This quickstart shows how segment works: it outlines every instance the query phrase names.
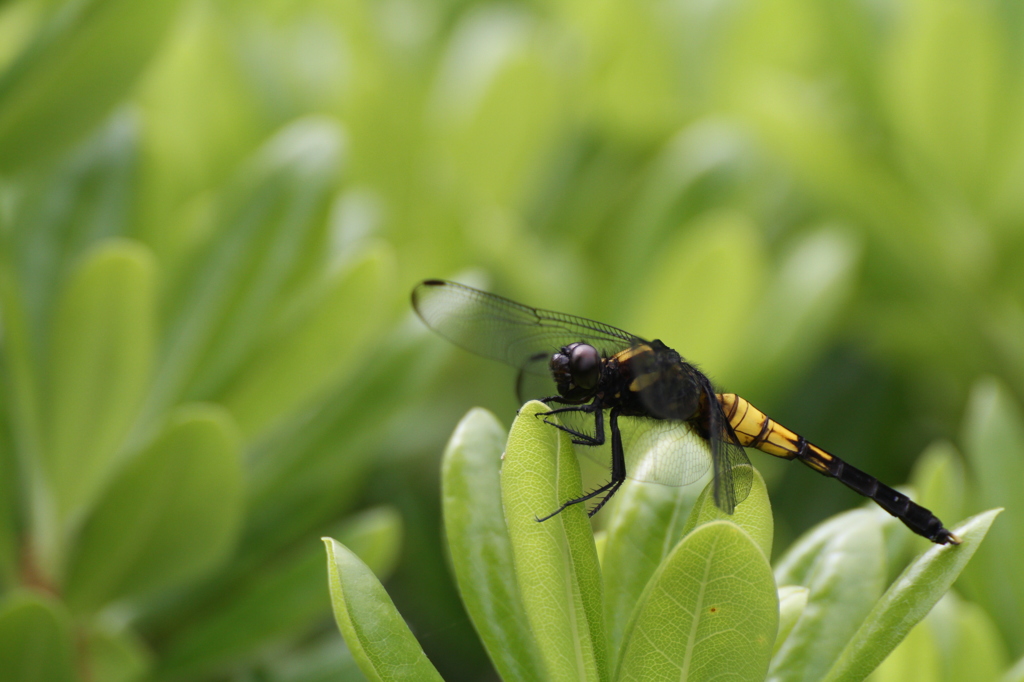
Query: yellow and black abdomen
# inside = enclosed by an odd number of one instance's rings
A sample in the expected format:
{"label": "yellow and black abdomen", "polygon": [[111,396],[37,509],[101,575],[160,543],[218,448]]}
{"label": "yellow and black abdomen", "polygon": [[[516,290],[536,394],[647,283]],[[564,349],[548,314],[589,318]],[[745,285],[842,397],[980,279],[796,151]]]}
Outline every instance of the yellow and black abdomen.
{"label": "yellow and black abdomen", "polygon": [[940,520],[927,509],[913,502],[906,496],[885,485],[878,480],[809,442],[804,438],[776,422],[742,398],[734,394],[718,394],[718,399],[739,444],[745,447],[752,447],[777,457],[796,459],[824,475],[835,478],[856,492],[871,499],[914,531],[935,542],[959,544],[960,540],[943,526]]}
{"label": "yellow and black abdomen", "polygon": [[718,394],[718,398],[740,444],[746,447],[752,447],[777,457],[789,459],[798,459],[814,469],[826,475],[835,475],[832,470],[837,459],[833,456],[767,416],[743,398],[734,394]]}

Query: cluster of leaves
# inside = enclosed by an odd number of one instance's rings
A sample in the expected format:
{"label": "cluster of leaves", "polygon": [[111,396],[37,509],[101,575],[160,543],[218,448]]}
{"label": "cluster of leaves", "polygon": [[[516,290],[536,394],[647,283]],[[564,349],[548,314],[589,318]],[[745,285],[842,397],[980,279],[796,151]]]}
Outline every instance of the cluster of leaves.
{"label": "cluster of leaves", "polygon": [[[329,613],[315,538],[333,527],[384,576],[397,562],[402,523],[395,508],[381,506],[343,520],[356,503],[375,451],[370,446],[390,416],[386,393],[400,400],[414,385],[420,349],[388,332],[405,294],[395,286],[394,255],[385,245],[336,246],[329,216],[346,160],[345,136],[336,121],[309,118],[293,121],[245,155],[190,213],[148,232],[137,197],[158,170],[144,164],[146,146],[154,142],[138,109],[109,110],[129,89],[173,22],[178,3],[113,1],[71,2],[41,18],[38,32],[0,79],[0,172],[4,173],[0,282],[3,386],[0,405],[0,662],[5,681],[205,679],[229,669],[265,666],[274,679],[305,679],[267,655],[275,648],[305,646],[310,658],[333,670],[344,663],[337,654],[324,659],[311,635],[324,632]],[[360,357],[370,348],[389,351],[390,363],[366,364]],[[286,663],[301,668],[301,655]]]}
{"label": "cluster of leaves", "polygon": [[[443,565],[430,463],[455,418],[470,404],[509,407],[509,380],[460,357],[431,388],[430,344],[396,321],[414,281],[483,267],[496,283],[487,288],[526,302],[588,315],[665,341],[769,412],[872,473],[898,472],[917,443],[950,433],[968,403],[963,445],[969,467],[948,447],[931,452],[917,486],[943,519],[1008,505],[961,581],[966,602],[943,602],[892,656],[922,672],[948,645],[957,618],[992,636],[991,671],[1024,653],[1024,584],[1019,575],[1024,524],[1014,507],[1024,441],[1014,403],[1024,397],[1024,286],[1020,277],[1024,100],[1017,96],[1024,18],[1015,0],[869,3],[858,0],[757,2],[520,3],[488,0],[247,0],[9,0],[0,4],[0,651],[5,675],[33,678],[45,660],[53,677],[199,679],[258,666],[268,680],[315,679],[324,650],[305,639],[327,609],[314,537],[337,533],[383,575],[393,565],[400,525],[392,508],[379,509],[334,532],[365,489],[402,509],[410,560],[389,587],[415,626],[433,626],[430,658],[452,678],[473,672]],[[771,481],[782,536],[814,514],[823,493],[776,479]],[[830,404],[862,439],[853,445],[815,409]],[[371,462],[385,454],[388,475],[367,478]]]}
{"label": "cluster of leaves", "polygon": [[[544,523],[537,523],[535,514],[581,494],[580,470],[569,436],[535,418],[548,409],[536,401],[523,407],[505,443],[503,429],[487,411],[473,410],[462,421],[448,444],[443,467],[445,525],[453,566],[467,609],[500,675],[507,680],[707,680],[725,677],[746,680],[864,680],[943,596],[972,557],[998,512],[985,512],[957,527],[962,546],[934,546],[915,559],[885,588],[906,549],[907,530],[878,510],[853,510],[822,524],[787,550],[773,572],[769,564],[773,538],[772,515],[763,479],[755,471],[753,491],[730,517],[714,506],[707,487],[695,500],[680,489],[632,483],[620,494],[606,532],[596,545],[583,505],[577,505]],[[342,544],[326,538],[333,601],[338,624],[363,672],[371,679],[440,679],[372,573]],[[962,671],[978,665],[978,651],[962,641],[936,661]],[[949,601],[946,610],[963,609]]]}

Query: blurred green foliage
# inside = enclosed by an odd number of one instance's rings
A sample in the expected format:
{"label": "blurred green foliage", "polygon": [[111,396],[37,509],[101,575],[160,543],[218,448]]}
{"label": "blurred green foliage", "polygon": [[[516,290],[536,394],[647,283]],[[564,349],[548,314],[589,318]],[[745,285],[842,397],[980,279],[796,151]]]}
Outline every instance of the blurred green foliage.
{"label": "blurred green foliage", "polygon": [[[336,536],[389,582],[389,590],[446,679],[476,678],[488,669],[452,586],[439,536],[438,463],[444,440],[469,405],[514,414],[510,374],[428,337],[409,315],[407,292],[424,277],[455,277],[531,304],[590,316],[665,342],[786,425],[892,484],[906,479],[913,459],[931,445],[916,482],[923,499],[950,522],[992,506],[1008,507],[959,583],[967,610],[986,622],[1011,660],[1024,655],[1024,582],[1019,575],[1024,521],[1015,503],[1024,465],[1024,276],[1023,11],[1009,0],[691,2],[334,0],[6,0],[0,9],[0,653],[28,653],[19,636],[46,648],[45,662],[21,661],[22,679],[315,680],[353,670],[331,627],[318,536]],[[809,472],[761,461],[775,505],[777,549],[817,521],[859,500]],[[921,646],[942,646],[941,620]]]}

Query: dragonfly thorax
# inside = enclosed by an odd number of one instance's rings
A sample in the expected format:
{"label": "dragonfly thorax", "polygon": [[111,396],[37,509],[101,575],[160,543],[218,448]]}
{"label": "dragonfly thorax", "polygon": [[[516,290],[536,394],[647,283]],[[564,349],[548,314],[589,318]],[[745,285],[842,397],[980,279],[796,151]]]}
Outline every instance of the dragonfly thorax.
{"label": "dragonfly thorax", "polygon": [[569,400],[584,400],[593,395],[599,386],[603,364],[601,356],[593,346],[581,342],[577,342],[564,347],[551,357],[550,368],[560,395]]}

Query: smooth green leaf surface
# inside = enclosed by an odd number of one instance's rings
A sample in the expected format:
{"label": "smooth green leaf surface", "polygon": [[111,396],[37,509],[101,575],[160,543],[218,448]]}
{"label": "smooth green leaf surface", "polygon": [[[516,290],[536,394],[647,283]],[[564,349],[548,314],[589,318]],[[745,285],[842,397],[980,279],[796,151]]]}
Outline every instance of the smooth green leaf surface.
{"label": "smooth green leaf surface", "polygon": [[607,648],[601,610],[601,579],[592,532],[583,503],[574,505],[544,523],[536,520],[549,514],[564,502],[582,495],[579,467],[569,436],[536,416],[549,410],[543,403],[533,401],[522,407],[510,431],[501,473],[501,494],[519,588],[529,623],[549,680],[608,680]]}
{"label": "smooth green leaf surface", "polygon": [[679,543],[652,578],[627,629],[616,679],[641,681],[666,680],[764,680],[778,626],[779,605],[776,588],[767,559],[760,549],[741,528],[727,521],[712,521],[697,528]]}
{"label": "smooth green leaf surface", "polygon": [[846,516],[847,524],[825,543],[807,575],[808,600],[802,614],[772,662],[769,679],[778,682],[789,681],[818,682],[828,670],[883,591],[887,570],[881,530],[872,514],[859,510]]}
{"label": "smooth green leaf surface", "polygon": [[[745,293],[763,287],[765,259],[762,245],[754,227],[744,214],[724,211],[705,217],[670,243],[661,245],[650,277],[661,284],[635,305],[634,318],[629,329],[648,338],[661,338],[670,346],[716,369],[716,374],[729,382],[739,357],[747,352],[744,332],[754,309],[755,300]],[[709,288],[706,283],[717,279],[718,265],[725,259],[734,264],[732,276]],[[675,309],[682,296],[687,296],[687,315],[664,316],[664,311]],[[692,325],[690,319],[715,319],[715,325]],[[703,291],[702,297],[691,296],[693,291]]]}
{"label": "smooth green leaf surface", "polygon": [[950,587],[979,546],[999,511],[995,509],[973,517],[953,530],[962,540],[962,545],[934,546],[912,563],[877,602],[823,679],[831,681],[848,681],[861,680],[877,666],[927,613]]}
{"label": "smooth green leaf surface", "polygon": [[796,623],[802,615],[807,605],[809,590],[802,586],[781,586],[779,590],[779,601],[780,609],[779,628],[773,650],[773,656],[776,654],[788,637]]}
{"label": "smooth green leaf surface", "polygon": [[0,606],[0,664],[5,682],[65,682],[76,679],[74,663],[74,645],[71,620],[62,607],[51,599],[29,592],[16,592],[10,594]]}
{"label": "smooth green leaf surface", "polygon": [[334,382],[339,380],[343,371],[361,362],[358,351],[373,338],[388,310],[394,277],[392,255],[384,248],[367,253],[330,280],[300,318],[292,321],[280,338],[273,339],[259,355],[244,377],[225,397],[225,404],[238,419],[245,435],[251,436],[274,425],[283,416],[302,408],[312,397],[317,397]]}
{"label": "smooth green leaf surface", "polygon": [[915,464],[911,483],[914,490],[918,491],[918,503],[929,509],[939,518],[950,523],[964,517],[965,489],[966,478],[962,458],[951,443],[940,441],[928,447]]}
{"label": "smooth green leaf surface", "polygon": [[1010,668],[1002,678],[1001,682],[1020,682],[1024,681],[1024,657],[1017,660],[1015,664]]}
{"label": "smooth green leaf surface", "polygon": [[145,679],[151,668],[153,655],[144,642],[132,632],[127,630],[118,632],[98,627],[86,632],[83,639],[91,675],[94,679],[106,682],[135,682]]}
{"label": "smooth green leaf surface", "polygon": [[677,487],[627,480],[614,498],[601,563],[603,580],[605,621],[613,652],[617,651],[625,628],[649,579],[683,536],[686,521],[698,495],[697,486]]}
{"label": "smooth green leaf surface", "polygon": [[1024,641],[1024,584],[1016,567],[1024,564],[1024,511],[1017,502],[1021,494],[1018,482],[1024,480],[1024,415],[1005,387],[998,380],[986,379],[978,382],[973,388],[964,426],[965,453],[976,481],[972,497],[974,508],[1006,507],[997,524],[992,528],[990,541],[980,547],[975,559],[963,576],[976,600],[993,614],[1008,640]]}
{"label": "smooth green leaf surface", "polygon": [[442,679],[426,656],[379,581],[370,569],[343,545],[329,538],[323,538],[327,551],[329,584],[335,619],[348,647],[363,673],[371,680],[391,681],[402,680],[417,681]]}
{"label": "smooth green leaf surface", "polygon": [[127,94],[152,56],[157,52],[180,4],[178,0],[154,0],[140,3],[133,0],[87,0],[50,5],[52,13],[45,27],[0,76],[0,150],[0,173],[10,173],[24,165],[47,158],[89,131]]}
{"label": "smooth green leaf surface", "polygon": [[87,254],[73,272],[60,299],[50,337],[44,410],[47,416],[45,469],[52,487],[60,520],[80,514],[106,482],[136,415],[150,379],[155,342],[156,306],[156,270],[151,252],[136,243],[123,240],[111,240]]}
{"label": "smooth green leaf surface", "polygon": [[[301,548],[282,556],[269,568],[255,571],[241,579],[198,598],[208,601],[207,614],[163,647],[159,673],[161,678],[174,679],[206,676],[229,670],[255,653],[268,641],[286,640],[315,628],[330,608],[323,594],[323,556],[315,543],[304,543]],[[397,511],[389,507],[376,507],[351,517],[331,532],[382,580],[390,574],[398,557],[401,543],[402,523]],[[267,612],[280,614],[272,620],[260,616]]]}
{"label": "smooth green leaf surface", "polygon": [[[239,390],[233,384],[256,354],[271,355],[265,344],[291,332],[303,319],[281,320],[285,310],[308,316],[317,312],[318,297],[326,297],[332,288],[324,271],[324,241],[322,222],[343,157],[344,135],[337,122],[320,118],[298,119],[271,137],[243,163],[219,193],[206,229],[211,231],[199,255],[169,265],[172,283],[167,294],[166,357],[154,388],[151,410],[181,399],[206,400],[220,397],[227,390]],[[313,293],[302,289],[301,285],[313,286]],[[334,272],[335,280],[345,272]]]}
{"label": "smooth green leaf surface", "polygon": [[811,528],[790,546],[780,559],[775,562],[774,572],[777,583],[781,585],[806,585],[825,546],[839,533],[850,525],[856,517],[863,514],[863,510],[851,510],[832,517]]}
{"label": "smooth green leaf surface", "polygon": [[95,610],[110,600],[146,594],[196,576],[225,557],[235,540],[242,514],[242,475],[238,438],[232,421],[222,408],[206,405],[179,408],[156,441],[127,464],[83,526],[80,543],[68,570],[65,597],[78,610]]}
{"label": "smooth green leaf surface", "polygon": [[[756,469],[749,467],[753,479],[750,492],[746,500],[737,506],[732,515],[726,514],[714,504],[712,483],[706,486],[694,506],[686,523],[684,534],[703,524],[718,520],[730,521],[743,529],[758,546],[767,559],[771,557],[774,532],[773,516],[765,482],[762,476]],[[745,475],[734,470],[734,475]]]}
{"label": "smooth green leaf surface", "polygon": [[513,556],[502,509],[499,472],[506,439],[506,431],[490,412],[477,408],[467,413],[456,428],[446,448],[442,464],[442,491],[445,528],[451,560],[463,603],[494,665],[504,680],[540,680],[545,678],[519,592],[513,567]]}
{"label": "smooth green leaf surface", "polygon": [[998,682],[1006,668],[1008,661],[1001,638],[993,622],[980,607],[958,597],[955,592],[949,591],[939,600],[922,622],[912,628],[905,638],[868,678],[869,682],[901,682],[905,680],[934,680],[938,682],[957,682],[961,680],[976,682]]}

